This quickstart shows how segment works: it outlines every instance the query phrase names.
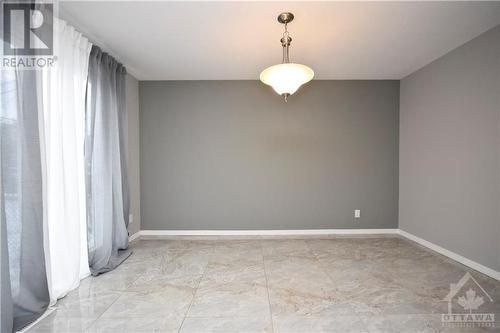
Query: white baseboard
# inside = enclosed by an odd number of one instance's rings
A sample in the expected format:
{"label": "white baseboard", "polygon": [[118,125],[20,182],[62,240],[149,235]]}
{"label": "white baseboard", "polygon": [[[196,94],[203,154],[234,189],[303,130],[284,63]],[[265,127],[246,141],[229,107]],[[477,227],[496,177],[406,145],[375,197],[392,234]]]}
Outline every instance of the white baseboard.
{"label": "white baseboard", "polygon": [[139,231],[129,236],[129,242],[130,242],[140,237],[141,235],[141,231]]}
{"label": "white baseboard", "polygon": [[500,272],[494,270],[481,264],[474,261],[456,253],[446,249],[440,246],[414,235],[403,230],[399,229],[398,234],[423,246],[452,259],[458,262],[475,270],[491,277],[497,280],[500,280]]}
{"label": "white baseboard", "polygon": [[23,333],[27,332],[41,321],[52,313],[56,308],[52,306],[49,306],[44,313],[33,322],[27,326],[22,329],[17,331],[16,333]]}
{"label": "white baseboard", "polygon": [[356,235],[399,235],[415,242],[434,251],[450,258],[475,270],[500,281],[500,272],[494,270],[456,253],[400,229],[300,229],[298,230],[142,230],[130,236],[129,241],[142,237],[151,237],[200,236],[299,236]]}
{"label": "white baseboard", "polygon": [[398,229],[303,229],[299,230],[140,230],[140,236],[279,236],[294,235],[298,236],[303,235],[364,235],[387,234],[397,234]]}

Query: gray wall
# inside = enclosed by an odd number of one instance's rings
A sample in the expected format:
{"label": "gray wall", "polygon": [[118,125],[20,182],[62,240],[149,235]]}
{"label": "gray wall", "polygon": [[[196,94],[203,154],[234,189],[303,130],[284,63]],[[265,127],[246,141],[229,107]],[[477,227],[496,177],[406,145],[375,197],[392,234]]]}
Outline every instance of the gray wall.
{"label": "gray wall", "polygon": [[[140,82],[142,230],[176,229],[302,229],[325,228],[397,228],[398,178],[398,131],[399,81],[314,81],[294,95],[286,103],[268,87],[257,81],[171,81],[157,82]],[[361,219],[354,221],[353,209],[361,209]]]}
{"label": "gray wall", "polygon": [[400,204],[399,224],[402,229],[494,269],[500,269],[500,221],[499,212],[500,194],[499,169],[500,135],[499,131],[500,93],[500,26],[482,35],[402,80],[401,84],[400,127]]}
{"label": "gray wall", "polygon": [[139,160],[140,160],[139,151],[139,82],[132,76],[127,74],[126,81],[126,107],[128,118],[128,166],[129,178],[130,200],[130,212],[133,216],[133,223],[129,225],[128,230],[130,235],[132,235],[140,230],[141,226],[140,195],[140,175]]}

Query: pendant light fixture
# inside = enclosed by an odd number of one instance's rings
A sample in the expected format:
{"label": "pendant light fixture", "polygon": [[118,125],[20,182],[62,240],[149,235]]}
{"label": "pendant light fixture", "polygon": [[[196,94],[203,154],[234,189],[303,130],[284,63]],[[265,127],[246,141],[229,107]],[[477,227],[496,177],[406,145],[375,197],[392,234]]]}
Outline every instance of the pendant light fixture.
{"label": "pendant light fixture", "polygon": [[293,14],[289,12],[283,12],[278,17],[278,22],[284,25],[284,32],[281,41],[283,49],[283,57],[282,64],[275,65],[267,68],[260,73],[260,80],[264,83],[271,86],[277,93],[283,96],[286,102],[288,97],[297,91],[299,87],[313,79],[314,73],[312,69],[302,64],[290,63],[289,58],[289,48],[292,40],[287,29],[287,24],[291,22],[294,18]]}

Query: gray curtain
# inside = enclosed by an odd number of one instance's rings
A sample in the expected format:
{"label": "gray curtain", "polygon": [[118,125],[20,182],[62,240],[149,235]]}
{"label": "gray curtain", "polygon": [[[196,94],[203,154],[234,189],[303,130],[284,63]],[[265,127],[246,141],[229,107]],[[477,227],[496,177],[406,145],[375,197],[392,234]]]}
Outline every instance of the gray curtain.
{"label": "gray curtain", "polygon": [[129,199],[127,169],[127,117],[125,107],[125,79],[126,71],[124,67],[108,54],[103,52],[99,47],[93,46],[90,55],[86,102],[86,127],[85,150],[88,236],[89,262],[91,273],[97,275],[113,269],[129,256],[127,230],[129,214]]}
{"label": "gray curtain", "polygon": [[47,284],[43,243],[43,222],[42,179],[37,92],[37,70],[2,70],[1,79],[0,142],[1,146],[0,159],[0,191],[1,245],[1,287],[1,332],[9,332],[21,329],[35,320],[45,311],[49,303],[49,293]]}

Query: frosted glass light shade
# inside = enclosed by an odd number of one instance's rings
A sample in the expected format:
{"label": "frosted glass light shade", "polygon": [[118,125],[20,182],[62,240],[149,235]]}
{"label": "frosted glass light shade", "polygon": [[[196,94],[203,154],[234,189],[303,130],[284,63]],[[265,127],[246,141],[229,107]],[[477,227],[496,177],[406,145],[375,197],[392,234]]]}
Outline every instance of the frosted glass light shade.
{"label": "frosted glass light shade", "polygon": [[279,95],[287,94],[291,95],[296,92],[300,86],[312,80],[314,76],[314,71],[307,66],[301,64],[289,63],[284,63],[269,67],[262,71],[260,75],[260,80],[264,83],[271,86]]}

